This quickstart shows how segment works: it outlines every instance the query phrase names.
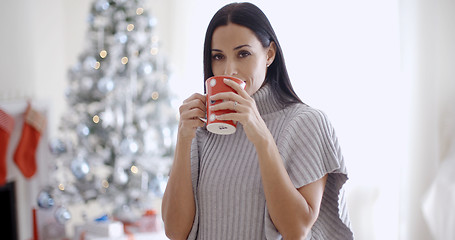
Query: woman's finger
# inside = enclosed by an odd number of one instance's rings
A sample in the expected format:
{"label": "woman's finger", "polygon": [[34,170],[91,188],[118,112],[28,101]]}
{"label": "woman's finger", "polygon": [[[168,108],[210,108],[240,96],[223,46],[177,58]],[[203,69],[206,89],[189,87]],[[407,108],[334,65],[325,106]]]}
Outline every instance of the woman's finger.
{"label": "woman's finger", "polygon": [[184,107],[184,109],[189,109],[193,107],[200,107],[204,108],[206,103],[206,99],[205,95],[199,94],[200,93],[196,93],[191,96],[183,101],[183,103],[181,107]]}
{"label": "woman's finger", "polygon": [[188,98],[183,101],[183,103],[185,103],[193,100],[198,99],[204,103],[205,103],[206,99],[205,95],[199,94],[200,93],[195,93],[193,94]]}
{"label": "woman's finger", "polygon": [[220,110],[229,109],[238,112],[243,112],[245,108],[245,106],[235,101],[225,101],[218,104],[213,105],[209,107],[211,111],[216,111]]}
{"label": "woman's finger", "polygon": [[[249,96],[249,95],[241,85],[234,81],[230,79],[225,78],[223,81],[224,81],[224,83],[234,89],[237,93],[239,95],[244,98],[250,97]],[[245,84],[244,82],[241,84]]]}
{"label": "woman's finger", "polygon": [[202,99],[198,97],[196,98],[190,98],[186,99],[179,109],[180,114],[181,114],[186,111],[190,110],[194,108],[197,108],[202,110],[205,111],[206,107],[205,103],[206,101],[204,96],[203,99]]}
{"label": "woman's finger", "polygon": [[198,108],[194,108],[187,111],[182,112],[180,115],[180,119],[184,120],[189,119],[196,119],[201,117],[205,117],[206,114],[205,111],[202,110]]}
{"label": "woman's finger", "polygon": [[217,115],[216,114],[216,119],[219,120],[231,120],[235,122],[239,122],[243,124],[241,125],[245,125],[245,123],[248,118],[248,114],[246,113],[225,113],[227,114]]}
{"label": "woman's finger", "polygon": [[210,100],[216,101],[218,100],[231,101],[240,103],[244,103],[246,100],[239,95],[235,93],[231,92],[223,92],[210,96]]}

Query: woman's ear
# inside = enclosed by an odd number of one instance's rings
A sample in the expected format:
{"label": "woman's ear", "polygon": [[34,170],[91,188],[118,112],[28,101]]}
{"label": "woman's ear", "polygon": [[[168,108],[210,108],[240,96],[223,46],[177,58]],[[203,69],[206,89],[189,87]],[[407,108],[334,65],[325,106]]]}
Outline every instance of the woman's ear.
{"label": "woman's ear", "polygon": [[267,60],[266,64],[268,68],[273,62],[275,58],[276,52],[276,46],[275,42],[272,41],[269,46],[267,52]]}

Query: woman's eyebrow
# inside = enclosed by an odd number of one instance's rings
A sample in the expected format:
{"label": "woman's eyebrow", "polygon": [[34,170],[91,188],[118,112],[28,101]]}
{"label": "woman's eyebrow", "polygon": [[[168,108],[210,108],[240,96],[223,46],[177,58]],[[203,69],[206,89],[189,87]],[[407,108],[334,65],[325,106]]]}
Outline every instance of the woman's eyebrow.
{"label": "woman's eyebrow", "polygon": [[250,45],[246,44],[242,45],[240,45],[234,48],[233,50],[237,50],[244,47],[252,47]]}
{"label": "woman's eyebrow", "polygon": [[[245,47],[251,47],[251,46],[247,44],[242,44],[244,45],[240,45],[234,48],[233,50],[237,50],[242,48]],[[212,51],[219,52],[223,52],[222,50],[218,49],[209,49]]]}

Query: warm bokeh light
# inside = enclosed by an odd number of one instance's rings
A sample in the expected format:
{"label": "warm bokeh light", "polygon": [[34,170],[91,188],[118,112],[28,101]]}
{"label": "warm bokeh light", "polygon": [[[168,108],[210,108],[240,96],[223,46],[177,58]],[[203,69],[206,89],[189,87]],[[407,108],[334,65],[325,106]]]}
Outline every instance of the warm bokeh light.
{"label": "warm bokeh light", "polygon": [[157,55],[158,53],[158,48],[154,47],[150,49],[152,50],[150,51],[152,55]]}
{"label": "warm bokeh light", "polygon": [[103,180],[102,183],[102,185],[104,188],[108,188],[109,186],[109,184],[107,180]]}
{"label": "warm bokeh light", "polygon": [[106,50],[102,50],[100,53],[100,56],[101,58],[105,58],[107,55],[107,51]]}
{"label": "warm bokeh light", "polygon": [[99,123],[100,118],[98,117],[100,116],[96,115],[94,116],[93,117],[93,122],[97,124],[98,123]]}
{"label": "warm bokeh light", "polygon": [[152,98],[153,100],[157,100],[159,97],[159,93],[157,92],[153,92],[152,94]]}

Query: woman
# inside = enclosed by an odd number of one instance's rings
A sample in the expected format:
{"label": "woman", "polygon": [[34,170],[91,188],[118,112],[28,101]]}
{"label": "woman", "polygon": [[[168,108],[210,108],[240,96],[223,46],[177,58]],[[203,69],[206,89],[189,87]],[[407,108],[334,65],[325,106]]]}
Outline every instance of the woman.
{"label": "woman", "polygon": [[218,135],[208,132],[200,118],[205,116],[206,102],[204,94],[194,94],[184,101],[180,108],[180,120],[174,161],[162,203],[162,214],[167,237],[174,239],[352,239],[345,206],[342,187],[347,179],[347,172],[333,128],[323,113],[302,103],[291,86],[280,45],[270,24],[263,12],[251,3],[233,3],[222,8],[214,15],[207,29],[204,47],[204,71],[205,79],[215,75],[232,75],[246,82],[245,90],[233,81],[225,81],[237,93],[219,93],[210,100],[225,100],[221,103],[213,106],[213,110],[230,109],[236,112],[217,116],[220,120],[237,120],[237,131],[231,135]]}

